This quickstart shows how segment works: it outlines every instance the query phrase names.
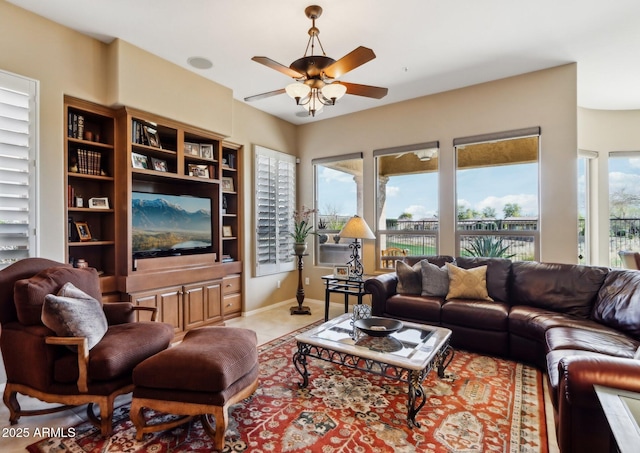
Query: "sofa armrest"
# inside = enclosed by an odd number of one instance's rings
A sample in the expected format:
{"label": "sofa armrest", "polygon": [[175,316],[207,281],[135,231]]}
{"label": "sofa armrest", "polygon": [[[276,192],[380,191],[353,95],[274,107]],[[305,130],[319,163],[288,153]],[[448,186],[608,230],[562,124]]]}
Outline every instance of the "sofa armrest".
{"label": "sofa armrest", "polygon": [[135,322],[135,311],[143,311],[150,312],[151,321],[156,321],[157,313],[157,307],[136,306],[129,302],[112,302],[103,304],[103,309],[109,325],[115,325]]}
{"label": "sofa armrest", "polygon": [[364,289],[372,295],[372,314],[375,316],[381,316],[386,312],[385,308],[387,299],[395,294],[398,281],[397,274],[393,272],[389,273],[383,274],[367,279],[364,284]]}
{"label": "sofa armrest", "polygon": [[558,400],[558,405],[569,404],[584,407],[598,407],[599,403],[593,386],[596,384],[608,387],[636,392],[640,392],[640,360],[615,357],[607,357],[569,356],[560,360],[558,364],[560,378]]}
{"label": "sofa armrest", "polygon": [[88,374],[87,370],[89,357],[89,349],[86,337],[52,337],[46,337],[45,341],[47,344],[56,345],[73,346],[77,346],[77,357],[79,374],[78,375],[77,386],[80,393],[88,393]]}

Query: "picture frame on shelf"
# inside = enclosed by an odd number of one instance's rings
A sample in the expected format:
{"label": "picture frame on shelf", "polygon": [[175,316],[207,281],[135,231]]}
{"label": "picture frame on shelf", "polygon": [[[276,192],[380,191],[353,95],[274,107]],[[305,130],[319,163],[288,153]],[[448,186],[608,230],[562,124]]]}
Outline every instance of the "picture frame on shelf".
{"label": "picture frame on shelf", "polygon": [[221,187],[223,191],[228,192],[233,192],[235,191],[234,186],[234,181],[232,177],[222,177],[221,182]]}
{"label": "picture frame on shelf", "polygon": [[89,208],[94,209],[109,209],[109,201],[107,197],[93,197],[95,198],[91,198],[88,200],[89,206]]}
{"label": "picture frame on shelf", "polygon": [[200,157],[200,145],[197,143],[185,142],[184,145],[184,151],[186,155]]}
{"label": "picture frame on shelf", "polygon": [[149,168],[148,157],[145,155],[137,153],[132,152],[131,155],[132,164],[133,168],[143,169],[147,169]]}
{"label": "picture frame on shelf", "polygon": [[162,172],[168,172],[167,161],[161,159],[155,158],[151,158],[152,165],[154,170]]}
{"label": "picture frame on shelf", "polygon": [[81,221],[78,221],[74,222],[78,235],[79,240],[82,242],[90,241],[93,239],[92,238],[89,227],[87,223],[88,222]]}
{"label": "picture frame on shelf", "polygon": [[201,178],[205,178],[210,179],[209,166],[207,165],[188,164],[188,172],[189,176],[195,176]]}
{"label": "picture frame on shelf", "polygon": [[213,160],[213,145],[211,144],[201,144],[200,147],[200,157],[204,159]]}
{"label": "picture frame on shelf", "polygon": [[232,228],[231,226],[226,225],[224,226],[223,227],[223,237],[233,237],[233,233]]}
{"label": "picture frame on shelf", "polygon": [[347,280],[348,278],[349,280],[349,266],[344,265],[346,266],[334,266],[333,270],[333,274],[334,278]]}
{"label": "picture frame on shelf", "polygon": [[157,130],[148,125],[144,125],[143,130],[149,146],[157,148],[162,148]]}

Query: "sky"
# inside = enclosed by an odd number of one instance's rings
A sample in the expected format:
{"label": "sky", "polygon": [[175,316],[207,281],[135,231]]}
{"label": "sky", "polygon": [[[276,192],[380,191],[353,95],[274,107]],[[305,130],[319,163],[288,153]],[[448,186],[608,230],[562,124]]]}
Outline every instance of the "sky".
{"label": "sky", "polygon": [[[521,208],[522,215],[536,216],[538,212],[538,183],[538,164],[521,164],[507,166],[480,168],[458,171],[458,204],[481,212],[485,207],[494,207],[498,219],[503,217],[502,209],[506,203],[517,203]],[[414,175],[396,176],[391,177],[386,185],[387,201],[387,218],[396,218],[403,213],[411,213],[414,220],[436,216],[438,209],[438,176],[435,172]],[[318,198],[320,213],[325,214],[329,206],[340,215],[352,215],[357,212],[356,201],[356,185],[351,175],[323,167],[319,175]]]}

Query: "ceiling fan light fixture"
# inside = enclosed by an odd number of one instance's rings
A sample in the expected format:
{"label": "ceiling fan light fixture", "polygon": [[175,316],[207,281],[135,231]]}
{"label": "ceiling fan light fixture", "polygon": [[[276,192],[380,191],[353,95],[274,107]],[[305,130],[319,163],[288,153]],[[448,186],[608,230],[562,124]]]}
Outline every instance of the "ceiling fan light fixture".
{"label": "ceiling fan light fixture", "polygon": [[286,93],[292,98],[295,99],[297,104],[299,104],[300,100],[308,96],[311,90],[309,86],[303,83],[298,82],[294,82],[286,86],[285,89]]}
{"label": "ceiling fan light fixture", "polygon": [[323,96],[328,99],[332,101],[332,104],[335,104],[335,101],[341,98],[345,95],[347,90],[346,86],[339,83],[331,83],[333,84],[328,84],[324,86],[321,90]]}
{"label": "ceiling fan light fixture", "polygon": [[438,150],[437,148],[432,148],[430,149],[418,150],[414,152],[420,161],[428,161],[430,160],[437,154]]}

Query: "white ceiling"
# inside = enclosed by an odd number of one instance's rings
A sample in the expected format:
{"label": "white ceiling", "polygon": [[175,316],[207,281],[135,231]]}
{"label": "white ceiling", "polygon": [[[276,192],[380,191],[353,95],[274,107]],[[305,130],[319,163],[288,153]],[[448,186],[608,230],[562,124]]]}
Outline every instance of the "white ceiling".
{"label": "white ceiling", "polygon": [[[297,125],[413,98],[572,62],[578,62],[578,106],[599,109],[640,109],[640,25],[640,1],[636,0],[344,0],[340,1],[318,0],[134,0],[7,0],[11,3],[108,43],[118,38],[232,89],[236,99],[282,88],[293,80],[282,74],[250,60],[252,56],[266,56],[286,66],[304,54],[311,22],[304,14],[305,7],[316,3],[325,10],[316,23],[327,56],[338,59],[361,45],[373,49],[378,57],[341,77],[343,81],[390,88],[389,94],[381,100],[347,95],[315,118],[295,115],[302,110],[286,95],[255,101],[251,105]],[[188,66],[187,59],[194,56],[205,57],[213,62],[212,69],[200,70]]]}

